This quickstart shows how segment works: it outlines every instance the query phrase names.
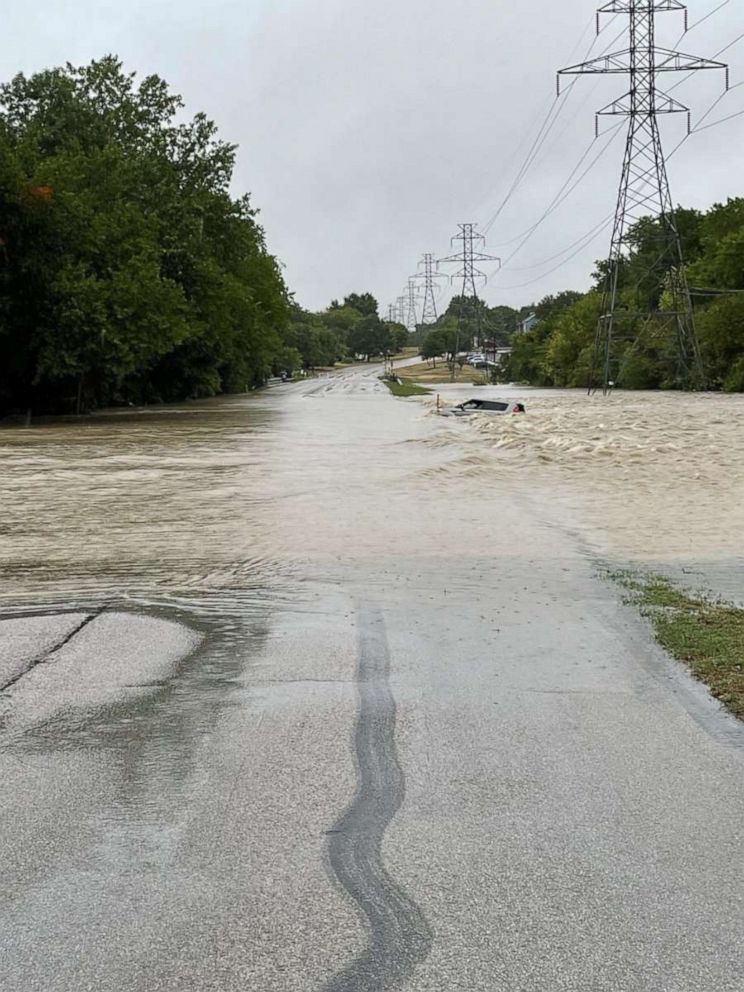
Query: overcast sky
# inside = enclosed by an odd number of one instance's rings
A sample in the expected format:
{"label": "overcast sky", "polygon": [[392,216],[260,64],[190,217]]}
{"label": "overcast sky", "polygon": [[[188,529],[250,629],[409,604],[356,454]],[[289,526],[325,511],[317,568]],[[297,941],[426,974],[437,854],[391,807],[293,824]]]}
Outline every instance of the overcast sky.
{"label": "overcast sky", "polygon": [[[373,291],[384,307],[401,294],[423,251],[444,256],[459,222],[488,223],[504,199],[553,100],[557,68],[583,60],[592,41],[594,8],[592,0],[451,0],[178,0],[40,0],[4,6],[1,78],[70,61],[79,64],[113,51],[132,71],[161,74],[185,99],[189,113],[203,110],[217,122],[223,137],[240,145],[234,191],[252,193],[272,250],[285,265],[287,282],[301,304],[316,310],[349,292]],[[541,218],[594,138],[593,112],[625,92],[623,77],[583,77],[570,92],[540,154],[488,232],[487,252],[510,260],[490,278],[483,295],[492,304],[523,305],[562,288],[586,289],[594,259],[606,254],[609,232],[604,229],[591,244],[580,240],[613,211],[624,143],[621,130],[574,193],[534,231],[521,249],[521,236]],[[675,201],[703,208],[728,196],[744,195],[744,116],[691,137],[669,163]],[[744,31],[742,4],[734,0],[694,29],[678,46],[683,52],[711,57]],[[699,73],[675,91],[699,119],[721,92],[724,79],[717,73]],[[673,46],[682,31],[681,14],[659,14],[659,45]],[[744,108],[744,86],[733,90],[709,116],[707,124]],[[744,81],[744,39],[720,57],[730,61],[732,85]],[[670,151],[685,134],[684,116],[664,119],[665,146]],[[718,6],[721,0],[691,0],[690,20],[693,24]],[[591,54],[600,53],[623,28],[621,18],[604,31]],[[590,165],[609,139],[603,136],[588,153],[583,167]]]}

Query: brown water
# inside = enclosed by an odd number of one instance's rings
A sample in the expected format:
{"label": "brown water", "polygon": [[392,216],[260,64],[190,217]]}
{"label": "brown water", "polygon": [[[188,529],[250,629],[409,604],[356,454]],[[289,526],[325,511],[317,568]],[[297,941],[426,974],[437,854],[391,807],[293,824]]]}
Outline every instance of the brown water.
{"label": "brown water", "polygon": [[[722,561],[741,556],[744,527],[744,397],[717,394],[637,393],[590,397],[579,391],[534,391],[523,394],[529,413],[523,417],[475,417],[457,432],[464,455],[447,467],[447,475],[468,476],[498,475],[522,486],[526,495],[537,491],[549,496],[559,519],[563,512],[577,517],[582,536],[604,555],[647,562]],[[428,443],[450,442],[452,430],[448,422]]]}
{"label": "brown water", "polygon": [[[424,411],[399,408],[373,373],[363,372],[247,396],[138,411],[115,411],[81,421],[0,430],[0,500],[3,510],[0,532],[0,602],[7,604],[80,602],[130,599],[150,603],[177,601],[217,613],[267,594],[275,601],[296,574],[296,567],[319,555],[326,560],[384,546],[385,503],[406,494],[410,450],[398,450]],[[433,458],[421,449],[418,464],[430,464]]]}
{"label": "brown water", "polygon": [[[433,555],[446,545],[479,548],[497,523],[499,494],[507,489],[574,531],[597,554],[621,560],[679,563],[738,559],[744,530],[744,396],[635,394],[590,399],[580,392],[493,390],[525,398],[528,416],[449,421],[435,417],[432,402],[393,401],[370,370],[245,396],[150,410],[113,412],[87,420],[0,431],[1,556],[0,601],[9,604],[115,600],[176,601],[218,612],[269,594],[274,600],[310,564],[403,552],[428,540]],[[484,515],[476,521],[458,521],[458,489],[482,491]],[[417,526],[417,513],[442,518],[440,538]],[[443,400],[464,398],[463,388],[443,387]],[[513,553],[518,553],[523,536],[515,535]]]}

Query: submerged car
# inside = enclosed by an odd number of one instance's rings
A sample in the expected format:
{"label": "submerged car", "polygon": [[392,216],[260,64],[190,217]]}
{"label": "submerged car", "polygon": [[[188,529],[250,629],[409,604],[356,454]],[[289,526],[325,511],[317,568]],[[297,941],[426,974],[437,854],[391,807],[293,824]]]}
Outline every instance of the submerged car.
{"label": "submerged car", "polygon": [[515,415],[526,413],[524,403],[498,400],[489,400],[473,399],[457,406],[442,410],[442,415],[446,416],[463,417],[481,413],[486,414],[506,415],[511,414]]}

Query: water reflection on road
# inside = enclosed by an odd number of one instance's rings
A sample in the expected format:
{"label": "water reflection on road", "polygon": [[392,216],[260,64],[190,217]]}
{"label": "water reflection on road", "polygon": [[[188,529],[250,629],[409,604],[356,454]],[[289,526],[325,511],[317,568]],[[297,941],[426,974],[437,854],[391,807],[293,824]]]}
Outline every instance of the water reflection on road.
{"label": "water reflection on road", "polygon": [[[224,613],[231,601],[242,603],[289,578],[294,564],[319,543],[328,549],[338,529],[354,529],[353,518],[364,513],[363,502],[387,489],[385,467],[375,447],[406,437],[411,419],[398,417],[394,407],[369,401],[382,387],[373,374],[357,373],[237,398],[225,398],[158,409],[113,412],[80,421],[0,431],[0,499],[2,506],[0,601],[10,604],[130,598],[158,602],[172,598]],[[316,514],[327,511],[333,524],[329,533],[318,535]]]}

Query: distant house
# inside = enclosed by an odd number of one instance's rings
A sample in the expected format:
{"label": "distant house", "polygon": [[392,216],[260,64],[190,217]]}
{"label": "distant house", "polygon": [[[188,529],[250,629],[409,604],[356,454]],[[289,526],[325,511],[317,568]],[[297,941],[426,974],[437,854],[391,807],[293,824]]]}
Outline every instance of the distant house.
{"label": "distant house", "polygon": [[526,318],[518,323],[517,328],[517,333],[526,333],[532,330],[540,322],[538,317],[534,312]]}

